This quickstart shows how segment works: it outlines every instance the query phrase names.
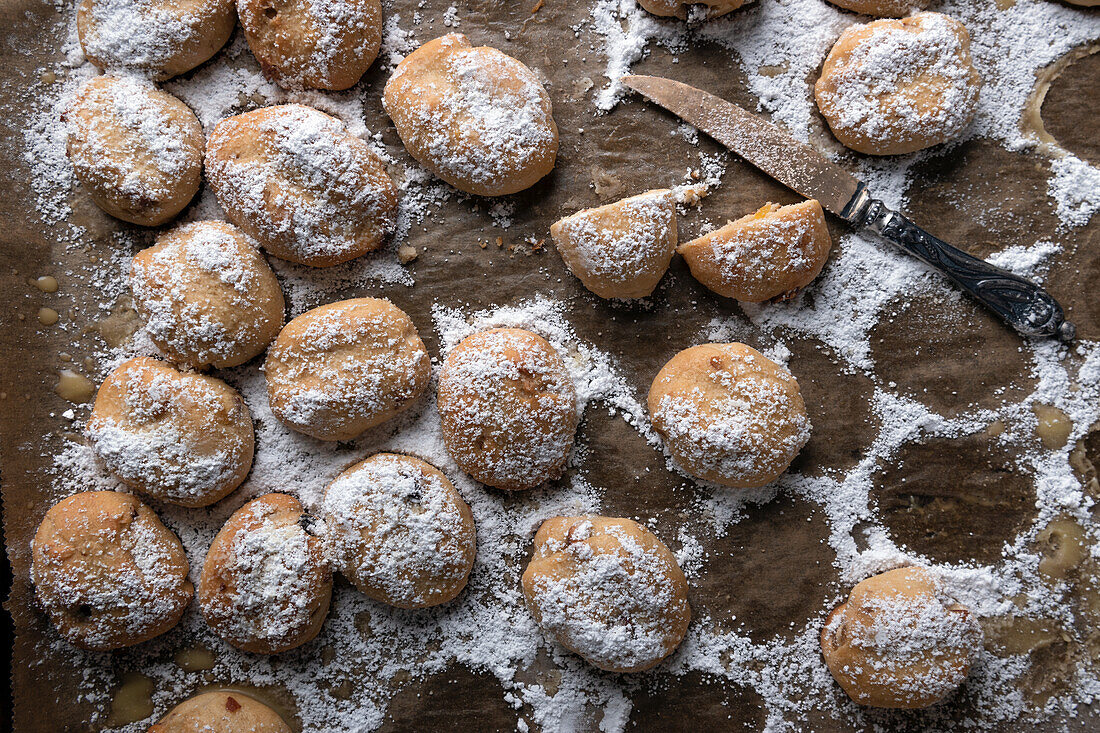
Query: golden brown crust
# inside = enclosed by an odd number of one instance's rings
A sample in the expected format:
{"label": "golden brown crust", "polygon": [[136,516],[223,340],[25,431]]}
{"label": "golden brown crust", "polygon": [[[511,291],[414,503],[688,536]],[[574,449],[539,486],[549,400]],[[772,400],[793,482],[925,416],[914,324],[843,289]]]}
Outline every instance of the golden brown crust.
{"label": "golden brown crust", "polygon": [[650,191],[599,207],[583,210],[559,220],[551,226],[551,236],[567,267],[591,291],[600,297],[626,299],[646,297],[651,294],[667,270],[677,243],[676,211],[672,190],[661,189]]}
{"label": "golden brown crust", "polygon": [[315,109],[297,103],[263,108],[222,120],[212,129],[205,149],[208,180],[228,218],[276,257],[305,265],[325,267],[342,263],[379,248],[395,221],[398,193],[382,162],[365,141],[350,134],[342,122]]}
{"label": "golden brown crust", "polygon": [[138,253],[131,263],[130,281],[136,309],[143,319],[150,338],[171,361],[198,369],[210,366],[224,368],[239,365],[263,352],[284,324],[284,299],[279,282],[253,240],[228,222],[202,221],[180,226],[160,236],[155,245]]}
{"label": "golden brown crust", "polygon": [[64,115],[68,130],[67,151],[76,176],[98,206],[112,216],[135,224],[155,226],[172,219],[193,199],[201,180],[204,141],[202,127],[191,109],[180,100],[146,82],[135,79],[103,75],[89,80],[78,91]]}
{"label": "golden brown crust", "polygon": [[601,669],[616,672],[635,672],[650,669],[674,651],[686,633],[691,614],[687,598],[687,582],[673,554],[656,536],[632,520],[592,516],[555,517],[542,523],[534,539],[534,554],[521,579],[526,605],[547,635]]}
{"label": "golden brown crust", "polygon": [[891,155],[914,152],[955,138],[966,128],[976,111],[981,80],[971,60],[969,34],[960,22],[939,13],[925,12],[902,19],[884,19],[846,29],[831,49],[815,87],[815,99],[837,140],[851,149],[871,155]]}
{"label": "golden brown crust", "polygon": [[250,48],[266,74],[282,86],[290,88],[308,87],[331,90],[342,90],[354,86],[376,58],[380,47],[382,26],[382,8],[379,0],[338,0],[321,4],[308,0],[237,0],[238,13]]}
{"label": "golden brown crust", "polygon": [[858,704],[888,708],[922,708],[934,704],[955,690],[967,676],[971,662],[980,649],[982,632],[969,610],[944,596],[934,576],[923,567],[904,567],[864,579],[852,589],[848,600],[830,613],[820,635],[823,656],[833,676],[849,696]]}
{"label": "golden brown crust", "polygon": [[561,357],[552,345],[536,333],[516,328],[496,328],[465,337],[448,355],[439,378],[437,404],[442,422],[443,439],[450,454],[463,470],[482,483],[505,490],[530,489],[560,475],[570,452],[578,420],[575,386]]}
{"label": "golden brown crust", "polygon": [[77,647],[105,651],[133,645],[163,634],[178,623],[192,596],[194,588],[188,578],[189,565],[180,541],[147,506],[132,495],[108,491],[78,493],[49,508],[33,539],[31,576],[37,599],[63,637]]}
{"label": "golden brown crust", "polygon": [[158,82],[190,70],[213,56],[228,40],[237,21],[233,0],[81,0],[77,15],[77,30],[85,58],[100,69],[121,68],[146,74]]}
{"label": "golden brown crust", "polygon": [[264,367],[272,412],[290,428],[322,440],[348,440],[391,418],[410,406],[426,389],[430,380],[430,359],[410,317],[386,299],[357,298],[324,305],[300,315],[285,326],[270,349]]}
{"label": "golden brown crust", "polygon": [[305,644],[318,634],[327,615],[332,589],[332,580],[321,538],[310,533],[310,522],[298,500],[285,494],[267,494],[245,504],[232,515],[216,536],[206,556],[199,584],[198,599],[207,624],[227,642],[245,651],[263,654],[279,653]]}
{"label": "golden brown crust", "polygon": [[384,88],[383,105],[393,121],[405,147],[414,158],[446,182],[467,193],[488,196],[511,194],[528,188],[553,170],[558,148],[558,132],[552,116],[551,101],[538,77],[524,64],[492,47],[473,47],[463,34],[450,34],[425,43],[400,63]]}
{"label": "golden brown crust", "polygon": [[205,692],[183,701],[166,714],[163,718],[148,729],[148,733],[247,733],[291,733],[291,727],[273,710],[249,695],[233,690]]}
{"label": "golden brown crust", "polygon": [[723,296],[747,302],[762,302],[777,298],[788,299],[815,279],[827,260],[832,244],[821,206],[815,199],[788,206],[767,205],[753,214],[729,223],[722,228],[679,246],[678,251],[685,259],[694,277],[709,289]]}
{"label": "golden brown crust", "polygon": [[734,488],[754,488],[766,485],[782,474],[808,440],[811,428],[797,382],[788,370],[747,345],[736,343],[695,345],[680,352],[667,362],[655,378],[648,395],[648,407],[654,427],[663,437],[667,449],[677,464],[693,476]]}
{"label": "golden brown crust", "polygon": [[90,444],[107,468],[124,483],[160,500],[189,507],[208,506],[229,494],[243,482],[253,462],[254,436],[249,409],[239,394],[220,379],[179,371],[170,365],[148,357],[137,357],[117,366],[100,386],[86,430]]}
{"label": "golden brown crust", "polygon": [[326,490],[323,504],[331,558],[335,568],[370,598],[402,608],[426,608],[451,601],[465,588],[476,556],[476,536],[471,509],[445,475],[435,467],[413,456],[379,453],[352,466],[339,475]]}

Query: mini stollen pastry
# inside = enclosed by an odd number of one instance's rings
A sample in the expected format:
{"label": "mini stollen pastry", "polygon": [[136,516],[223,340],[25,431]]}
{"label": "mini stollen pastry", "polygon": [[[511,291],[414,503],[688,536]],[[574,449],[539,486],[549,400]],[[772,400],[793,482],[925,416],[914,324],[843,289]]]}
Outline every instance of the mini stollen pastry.
{"label": "mini stollen pastry", "polygon": [[282,86],[290,88],[308,87],[331,90],[342,90],[353,86],[374,61],[380,48],[382,27],[382,8],[379,0],[236,0],[237,10],[249,46],[265,73]]}
{"label": "mini stollen pastry", "polygon": [[336,302],[310,310],[288,323],[269,350],[264,366],[270,406],[275,416],[290,428],[322,440],[348,440],[400,413],[427,389],[431,373],[430,358],[409,316],[385,299],[361,298]]}
{"label": "mini stollen pastry", "polygon": [[119,68],[146,74],[159,81],[188,71],[212,57],[228,40],[237,21],[233,0],[82,0],[77,11],[77,31],[85,57],[101,70]]}
{"label": "mini stollen pastry", "polygon": [[279,653],[299,646],[313,639],[320,630],[328,612],[332,586],[332,578],[320,537],[311,533],[312,525],[298,500],[285,494],[272,493],[254,499],[236,511],[217,534],[206,556],[198,588],[198,601],[208,625],[227,642],[245,651],[263,654]]}
{"label": "mini stollen pastry", "polygon": [[677,243],[676,210],[672,191],[667,189],[651,191],[596,208],[586,209],[560,220],[551,226],[552,238],[567,267],[590,291],[603,298],[642,298],[651,294],[667,270]]}
{"label": "mini stollen pastry", "polygon": [[890,708],[922,708],[936,703],[954,691],[966,678],[972,661],[980,652],[982,645],[982,629],[968,609],[945,595],[936,576],[923,567],[906,567],[880,574],[862,581],[853,588],[846,603],[841,604],[828,617],[820,637],[823,654],[831,673],[848,695],[858,704]]}
{"label": "mini stollen pastry", "polygon": [[273,710],[251,696],[235,691],[215,691],[199,694],[180,703],[148,729],[147,733],[239,733],[291,733],[292,728]]}
{"label": "mini stollen pastry", "polygon": [[816,200],[810,200],[795,205],[781,206],[769,203],[753,214],[729,223],[717,230],[682,245],[677,249],[687,263],[693,276],[709,289],[723,296],[747,302],[760,302],[776,299],[788,299],[816,278],[827,260],[832,244],[821,206]]}
{"label": "mini stollen pastry", "polygon": [[473,47],[463,34],[450,34],[430,41],[407,56],[398,66],[384,88],[383,103],[409,153],[434,174],[464,192],[486,196],[510,194],[528,188],[554,168],[558,146],[558,131],[553,119],[550,99],[537,75],[519,61],[491,47]]}
{"label": "mini stollen pastry", "polygon": [[575,386],[561,356],[551,344],[536,334],[519,328],[498,328],[470,335],[455,346],[446,359],[439,378],[437,404],[441,418],[444,443],[458,465],[479,482],[501,489],[516,490],[532,488],[560,475],[572,445],[578,421]]}
{"label": "mini stollen pastry", "polygon": [[249,411],[240,394],[219,379],[178,371],[173,366],[148,357],[138,357],[122,363],[108,375],[99,389],[86,430],[91,447],[108,470],[126,484],[161,501],[191,507],[207,506],[226,496],[243,482],[252,464],[255,436]]}
{"label": "mini stollen pastry", "polygon": [[448,479],[437,468],[412,456],[382,453],[373,456],[345,470],[328,486],[322,503],[332,565],[370,598],[405,609],[429,607],[447,602],[456,597],[466,585],[476,554],[475,530],[471,510]]}
{"label": "mini stollen pastry", "polygon": [[663,17],[676,17],[682,19],[688,18],[690,8],[701,7],[705,10],[705,18],[712,19],[725,15],[745,5],[745,0],[638,0],[638,4],[647,11],[652,14]]}
{"label": "mini stollen pastry", "polygon": [[188,576],[189,566],[180,541],[147,506],[132,495],[110,491],[79,492],[49,508],[32,541],[31,578],[39,602],[61,635],[76,647],[104,652],[133,645],[163,634],[178,623],[194,592]]}
{"label": "mini stollen pastry", "polygon": [[228,222],[200,221],[181,226],[160,236],[155,245],[138,253],[131,263],[130,280],[135,308],[144,321],[149,337],[171,361],[197,369],[231,367],[244,363],[264,351],[283,325],[284,298],[278,281],[252,239]]}
{"label": "mini stollen pastry", "polygon": [[200,185],[204,141],[202,127],[191,109],[180,100],[145,81],[132,78],[103,75],[89,80],[78,91],[63,116],[68,128],[67,152],[77,178],[88,191],[95,203],[110,215],[128,222],[149,226],[159,225],[173,218],[192,200]]}
{"label": "mini stollen pastry", "polygon": [[533,556],[521,579],[527,606],[541,628],[550,637],[600,669],[615,672],[635,672],[650,669],[674,651],[684,637],[691,617],[686,580],[673,554],[656,536],[632,520],[590,516],[546,519],[535,536]]}
{"label": "mini stollen pastry", "polygon": [[815,87],[816,103],[839,142],[856,151],[877,156],[914,152],[955,138],[967,127],[976,112],[981,80],[971,60],[969,35],[962,23],[939,13],[926,12],[898,20],[885,19],[851,27],[843,32],[826,59]]}
{"label": "mini stollen pastry", "polygon": [[262,108],[219,121],[210,134],[205,152],[208,180],[228,218],[278,258],[321,268],[348,261],[380,247],[385,235],[395,223],[398,193],[382,162],[365,141],[349,133],[342,122],[315,109],[295,103]]}
{"label": "mini stollen pastry", "polygon": [[770,483],[785,471],[810,437],[811,426],[796,380],[784,366],[777,364],[747,345],[735,343],[696,345],[676,354],[658,373],[648,394],[648,408],[654,425],[675,462],[692,476],[733,488],[756,488]]}

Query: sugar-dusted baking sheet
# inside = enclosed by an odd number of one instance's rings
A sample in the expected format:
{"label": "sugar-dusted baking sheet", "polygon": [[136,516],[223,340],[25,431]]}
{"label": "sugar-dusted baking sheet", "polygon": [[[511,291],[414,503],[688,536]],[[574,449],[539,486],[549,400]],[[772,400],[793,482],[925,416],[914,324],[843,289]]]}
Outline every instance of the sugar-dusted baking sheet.
{"label": "sugar-dusted baking sheet", "polygon": [[[1087,546],[1096,542],[1096,520],[1079,497],[1095,496],[1100,434],[1076,423],[1066,448],[1042,449],[1032,403],[1056,403],[1077,416],[1090,414],[1073,396],[1096,397],[1097,344],[1056,354],[1051,346],[1029,345],[935,278],[830,221],[838,248],[823,277],[794,305],[743,309],[700,288],[677,257],[660,290],[642,307],[598,301],[569,275],[548,240],[549,225],[564,213],[645,190],[721,175],[721,184],[681,219],[681,239],[770,202],[797,198],[642,101],[628,98],[607,114],[594,115],[607,64],[607,42],[589,15],[609,2],[497,2],[395,2],[386,11],[418,43],[454,29],[515,55],[545,76],[562,138],[558,167],[545,181],[499,205],[453,196],[427,182],[407,187],[411,226],[401,241],[419,256],[403,266],[392,249],[331,274],[278,265],[294,315],[319,302],[362,295],[386,296],[409,313],[437,357],[453,318],[500,306],[518,306],[517,318],[546,317],[546,329],[569,323],[568,343],[605,352],[624,385],[603,394],[643,399],[651,378],[674,352],[710,337],[741,340],[787,359],[806,396],[815,434],[774,499],[741,504],[670,471],[660,450],[598,398],[585,411],[574,468],[543,491],[514,496],[467,487],[478,521],[510,520],[507,551],[483,543],[467,599],[434,614],[405,615],[371,604],[341,582],[327,628],[316,641],[273,662],[236,653],[205,629],[194,606],[179,629],[135,650],[103,655],[78,653],[59,640],[34,605],[28,581],[29,542],[46,508],[67,492],[103,485],[75,447],[88,406],[68,403],[55,390],[62,369],[99,381],[135,328],[122,279],[128,257],[155,235],[99,213],[84,192],[43,185],[59,164],[42,120],[59,87],[83,71],[65,64],[72,7],[25,0],[1,0],[2,167],[7,185],[0,204],[4,328],[0,330],[0,414],[5,540],[15,579],[7,607],[16,622],[12,672],[15,731],[96,731],[143,712],[154,716],[129,727],[137,731],[195,690],[213,686],[249,687],[307,730],[568,729],[721,730],[787,725],[808,730],[972,726],[1011,730],[1096,729],[1100,716],[1086,701],[1097,688],[1097,559],[1083,550],[1058,582],[1034,574],[1039,557],[1011,561],[1031,571],[987,627],[988,650],[964,692],[926,713],[862,713],[842,697],[818,660],[813,638],[825,614],[858,578],[889,562],[867,543],[891,544],[974,579],[972,591],[987,599],[1002,592],[976,587],[1002,566],[1005,545],[1042,551],[1041,529],[1055,515],[1052,496],[1075,496]],[[537,518],[593,506],[603,514],[644,519],[681,557],[689,572],[695,622],[684,648],[656,672],[626,679],[594,672],[533,633],[514,591]],[[1008,152],[1004,141],[975,138],[912,164],[905,209],[933,232],[980,255],[1003,253],[1016,266],[1049,242],[1034,268],[1067,308],[1083,340],[1100,340],[1100,222],[1069,227],[1048,192],[1053,156],[1049,147]],[[784,72],[745,66],[722,45],[699,37],[687,45],[651,43],[635,71],[673,76],[755,108],[749,77]],[[1100,53],[1067,63],[1051,84],[1042,113],[1047,133],[1083,160],[1100,164],[1095,121],[1100,64]],[[157,509],[181,535],[197,568],[210,535],[246,497],[272,489],[316,496],[326,474],[313,463],[277,475],[269,461],[235,494],[211,510]],[[396,179],[415,177],[379,102],[387,53],[350,95],[334,95],[340,113],[357,112],[391,157]],[[189,101],[235,94],[239,82],[260,78],[238,37],[229,51],[168,88]],[[323,465],[352,462],[383,446],[433,452],[424,416],[336,448],[294,442]],[[254,363],[224,376],[243,390],[258,418],[262,453],[285,445],[263,407]],[[768,1],[722,33],[774,32],[753,20],[782,7]],[[230,100],[234,111],[274,101],[272,86]],[[1097,11],[1053,5],[1054,12],[1095,24]],[[1022,620],[1027,595],[1058,602]],[[1064,707],[1035,724],[1026,716],[1048,702]],[[887,180],[901,162],[880,161],[873,180]],[[1037,460],[1044,470],[1069,482],[1056,488],[1038,478]],[[207,193],[184,217],[210,215]],[[831,147],[816,118],[810,126],[815,143]],[[59,324],[42,325],[39,308],[57,310]],[[33,284],[42,275],[57,278],[56,293]],[[389,28],[387,45],[400,51],[401,35]],[[837,553],[850,545],[866,565]],[[856,19],[828,10],[832,23]]]}

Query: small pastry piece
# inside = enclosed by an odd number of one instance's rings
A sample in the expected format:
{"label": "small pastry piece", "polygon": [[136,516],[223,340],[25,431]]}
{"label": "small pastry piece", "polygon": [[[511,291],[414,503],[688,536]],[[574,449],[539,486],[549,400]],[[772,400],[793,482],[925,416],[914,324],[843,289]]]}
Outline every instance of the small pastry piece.
{"label": "small pastry piece", "polygon": [[817,277],[827,260],[832,244],[821,206],[815,199],[793,205],[781,206],[769,203],[753,214],[729,223],[719,229],[680,246],[678,250],[687,263],[693,276],[709,289],[723,296],[747,302],[760,302],[791,297]]}
{"label": "small pastry piece", "polygon": [[837,139],[852,150],[873,155],[890,155],[914,152],[958,137],[970,122],[976,112],[981,80],[971,60],[969,36],[963,24],[942,14],[927,12],[898,20],[886,19],[847,28],[837,41],[825,61],[814,91],[818,106]]}
{"label": "small pastry piece", "polygon": [[207,692],[195,696],[180,703],[148,729],[148,733],[290,733],[292,728],[271,708],[248,695],[233,690]]}
{"label": "small pastry piece", "polygon": [[693,476],[733,488],[755,488],[767,485],[784,472],[810,437],[811,426],[796,380],[785,367],[776,363],[743,343],[715,343],[693,346],[678,353],[659,371],[648,394],[648,406],[653,424],[676,463]]}
{"label": "small pastry piece", "polygon": [[929,4],[930,0],[828,0],[834,5],[858,13],[879,17],[886,17],[901,18],[922,10]]}
{"label": "small pastry piece", "polygon": [[567,267],[590,291],[603,298],[642,298],[651,294],[667,270],[677,243],[676,211],[672,193],[668,188],[651,191],[596,208],[583,210],[560,220],[551,226],[551,235]]}
{"label": "small pastry piece", "polygon": [[207,623],[218,635],[237,648],[253,653],[274,654],[300,646],[316,637],[328,613],[332,587],[332,579],[320,538],[311,534],[311,523],[298,500],[285,494],[272,493],[254,499],[236,511],[217,534],[206,556],[198,588],[198,600]]}
{"label": "small pastry piece", "polygon": [[539,335],[519,328],[498,328],[470,335],[455,346],[446,359],[439,378],[437,405],[442,421],[443,438],[448,451],[460,467],[478,481],[500,489],[517,490],[532,488],[560,475],[572,445],[578,421],[575,386],[559,353]]}
{"label": "small pastry piece", "polygon": [[340,121],[317,110],[293,103],[259,109],[219,121],[210,134],[205,152],[208,180],[228,218],[262,245],[272,256],[317,268],[339,264],[379,248],[387,231],[394,225],[397,206],[397,190],[379,158],[365,141],[350,134]]}
{"label": "small pastry piece", "polygon": [[202,127],[191,109],[180,100],[144,81],[131,78],[103,75],[89,80],[78,91],[64,115],[68,130],[67,151],[76,175],[98,206],[112,216],[135,224],[155,226],[172,219],[192,200],[200,185],[204,141]]}
{"label": "small pastry piece", "polygon": [[188,507],[206,506],[224,498],[242,483],[251,468],[254,449],[254,432],[248,407],[238,393],[222,381],[211,377],[181,372],[169,365],[146,356],[128,360],[114,369],[100,386],[86,430],[91,447],[110,472],[128,485],[159,500]]}
{"label": "small pastry piece", "polygon": [[376,58],[381,44],[382,12],[380,0],[327,0],[321,3],[310,0],[236,0],[237,9],[249,46],[264,72],[282,86],[289,88],[308,87],[331,90],[342,90],[354,86]]}
{"label": "small pastry piece", "polygon": [[466,585],[476,554],[475,530],[471,510],[448,479],[436,468],[413,456],[379,453],[343,471],[328,487],[322,503],[332,565],[370,598],[402,608],[422,608],[445,603],[456,597]]}
{"label": "small pastry piece", "polygon": [[968,609],[945,596],[936,577],[923,567],[906,567],[880,574],[862,581],[853,588],[847,601],[832,611],[821,632],[821,648],[831,673],[848,695],[858,704],[889,708],[923,708],[940,701],[962,684],[982,646],[982,629]]}
{"label": "small pastry piece", "polygon": [[233,0],[81,0],[77,15],[77,29],[81,46],[87,60],[101,69],[122,69],[147,75],[154,80],[162,80],[187,72],[210,58],[228,41],[237,20]]}
{"label": "small pastry piece", "polygon": [[492,47],[473,47],[463,34],[450,34],[428,42],[406,57],[398,66],[384,88],[383,103],[410,155],[439,177],[464,192],[486,196],[508,195],[528,188],[553,170],[558,148],[558,132],[552,116],[551,101],[538,77],[524,64]]}
{"label": "small pastry piece", "polygon": [[274,415],[290,428],[322,440],[348,440],[400,413],[425,391],[430,380],[430,359],[410,317],[386,299],[360,298],[333,303],[310,310],[287,323],[268,352],[264,367],[270,405]]}
{"label": "small pastry piece", "polygon": [[684,637],[691,617],[686,580],[673,554],[656,536],[632,520],[592,516],[556,517],[545,521],[535,535],[533,556],[521,579],[526,605],[546,635],[601,669],[614,672],[636,672],[650,669],[674,651]]}
{"label": "small pastry piece", "polygon": [[178,623],[194,592],[188,576],[189,566],[180,541],[147,506],[132,495],[110,491],[79,492],[49,508],[33,539],[31,577],[39,602],[60,634],[77,648],[106,651],[134,645],[165,633]]}
{"label": "small pastry piece", "polygon": [[138,253],[131,263],[130,280],[135,308],[143,319],[150,338],[171,361],[197,369],[232,367],[246,362],[264,351],[283,325],[284,299],[279,283],[253,240],[228,222],[202,221],[180,226],[160,236],[155,245]]}
{"label": "small pastry piece", "polygon": [[661,17],[675,17],[687,20],[690,8],[701,5],[705,10],[705,18],[712,19],[725,15],[745,5],[745,0],[638,0],[638,4],[648,12]]}

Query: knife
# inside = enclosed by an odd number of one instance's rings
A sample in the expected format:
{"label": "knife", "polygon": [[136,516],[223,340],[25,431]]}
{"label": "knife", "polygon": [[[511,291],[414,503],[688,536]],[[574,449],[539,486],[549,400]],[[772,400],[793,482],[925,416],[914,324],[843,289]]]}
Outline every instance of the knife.
{"label": "knife", "polygon": [[1075,337],[1075,325],[1065,320],[1062,306],[1038,284],[970,255],[935,237],[872,196],[866,185],[808,145],[797,140],[773,124],[735,104],[688,85],[661,77],[626,75],[619,81],[701,130],[773,178],[806,197],[818,200],[822,207],[856,227],[870,229],[908,253],[935,268],[998,315],[1018,332],[1028,336],[1053,336],[1067,343]]}

